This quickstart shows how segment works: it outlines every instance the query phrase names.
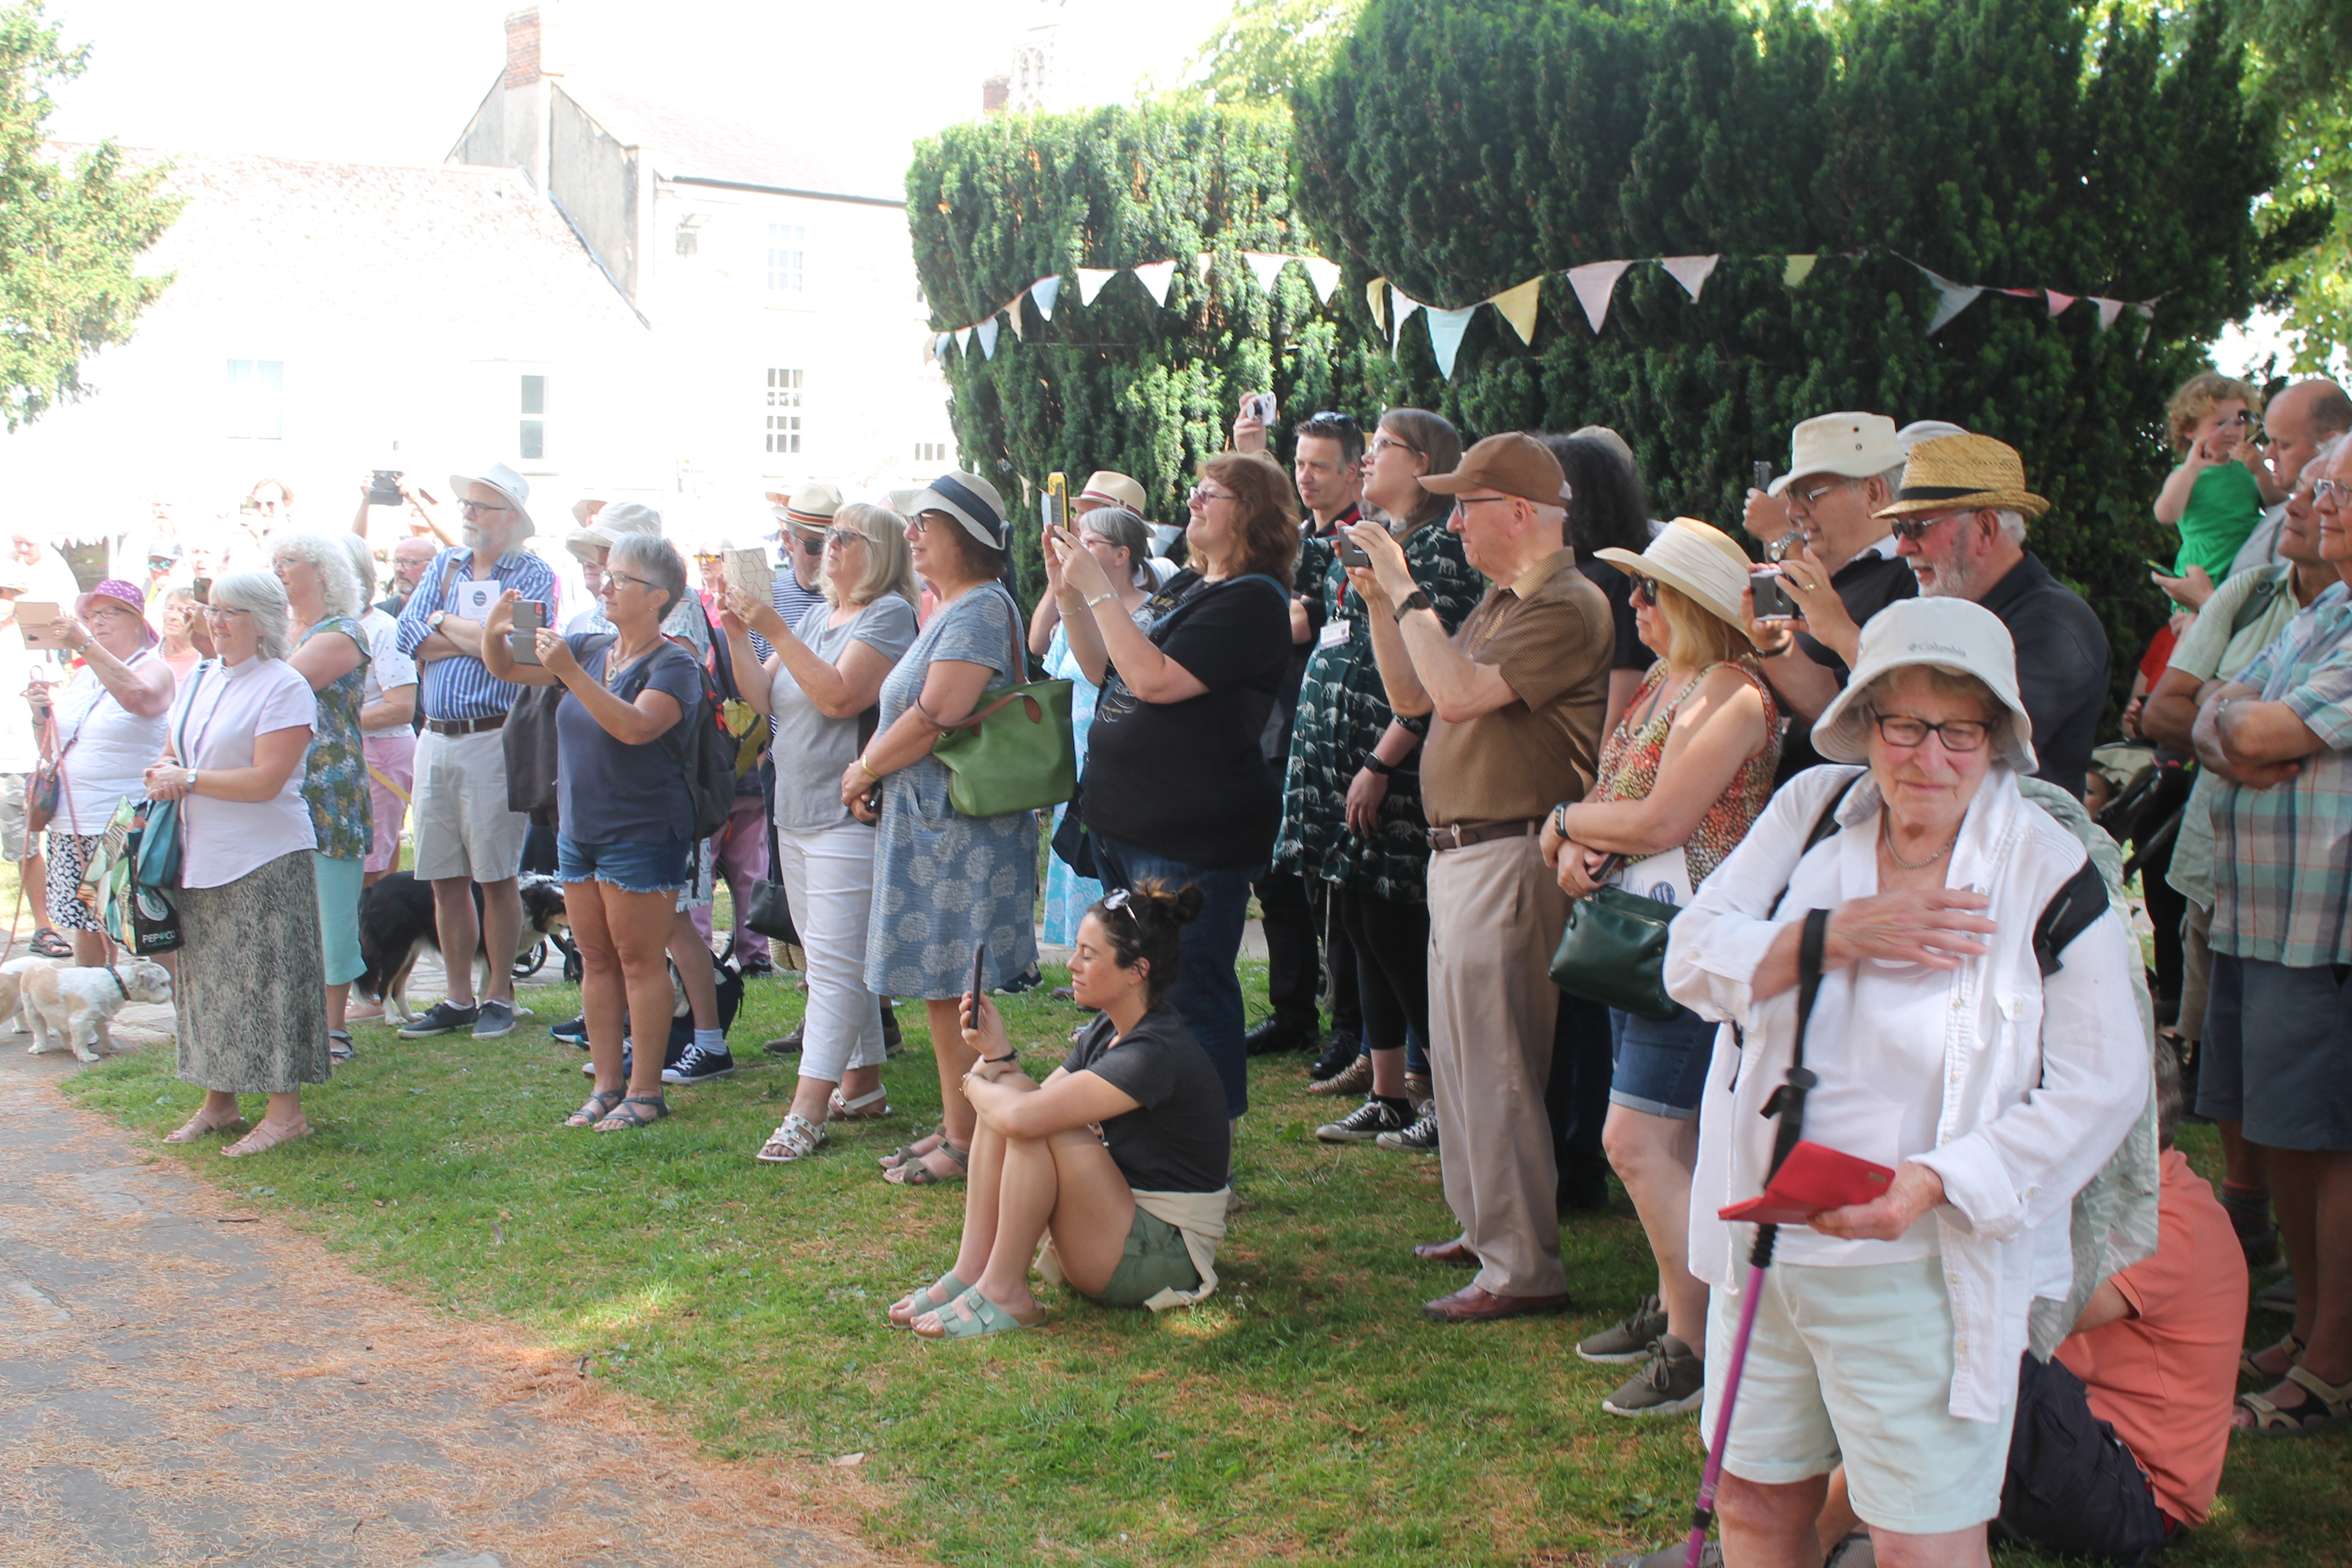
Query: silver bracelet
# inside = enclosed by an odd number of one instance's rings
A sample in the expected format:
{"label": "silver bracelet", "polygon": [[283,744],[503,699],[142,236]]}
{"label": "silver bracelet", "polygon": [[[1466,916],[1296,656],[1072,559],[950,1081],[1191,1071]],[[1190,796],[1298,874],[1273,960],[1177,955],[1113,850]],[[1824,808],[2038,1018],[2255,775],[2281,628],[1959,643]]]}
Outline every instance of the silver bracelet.
{"label": "silver bracelet", "polygon": [[1087,597],[1084,600],[1089,608],[1096,606],[1103,603],[1116,600],[1117,596],[1116,593],[1107,593],[1099,597]]}

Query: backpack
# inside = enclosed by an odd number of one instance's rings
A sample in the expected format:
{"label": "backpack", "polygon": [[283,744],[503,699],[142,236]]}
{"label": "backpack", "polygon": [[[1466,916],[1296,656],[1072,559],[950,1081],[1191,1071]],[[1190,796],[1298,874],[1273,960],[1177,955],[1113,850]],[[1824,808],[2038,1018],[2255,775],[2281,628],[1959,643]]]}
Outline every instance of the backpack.
{"label": "backpack", "polygon": [[[724,642],[713,639],[717,673],[695,660],[701,682],[701,700],[687,717],[685,744],[680,761],[692,808],[692,838],[698,843],[720,832],[730,820],[735,795],[735,765],[740,742],[724,728],[723,705],[734,693],[731,665]],[[631,703],[646,689],[651,660],[646,659],[614,692]],[[682,640],[671,637],[673,642],[692,651]]]}

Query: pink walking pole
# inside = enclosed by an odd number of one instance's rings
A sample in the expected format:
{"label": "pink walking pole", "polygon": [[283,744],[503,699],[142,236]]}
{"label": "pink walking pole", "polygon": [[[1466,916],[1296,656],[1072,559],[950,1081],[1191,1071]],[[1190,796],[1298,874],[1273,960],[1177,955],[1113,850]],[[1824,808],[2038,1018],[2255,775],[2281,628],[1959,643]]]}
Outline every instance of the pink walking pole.
{"label": "pink walking pole", "polygon": [[1684,1568],[1698,1568],[1707,1533],[1715,1521],[1715,1506],[1731,1422],[1759,1306],[1765,1270],[1769,1268],[1777,1233],[1777,1226],[1760,1225],[1752,1258],[1746,1296],[1724,1385],[1721,1405],[1693,1514]]}

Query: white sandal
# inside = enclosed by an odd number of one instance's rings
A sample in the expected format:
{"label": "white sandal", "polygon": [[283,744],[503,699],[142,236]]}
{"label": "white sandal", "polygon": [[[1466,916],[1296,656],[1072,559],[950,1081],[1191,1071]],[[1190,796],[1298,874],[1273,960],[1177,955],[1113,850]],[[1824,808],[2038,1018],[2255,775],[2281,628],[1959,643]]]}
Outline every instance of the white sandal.
{"label": "white sandal", "polygon": [[793,1112],[789,1114],[755,1154],[755,1159],[761,1163],[782,1163],[808,1157],[827,1142],[829,1136],[825,1128]]}
{"label": "white sandal", "polygon": [[[857,1121],[884,1119],[893,1114],[887,1101],[887,1087],[878,1087],[868,1093],[853,1100],[845,1100],[837,1087],[831,1094],[828,1102],[828,1121]],[[881,1101],[880,1109],[869,1111],[863,1108]]]}

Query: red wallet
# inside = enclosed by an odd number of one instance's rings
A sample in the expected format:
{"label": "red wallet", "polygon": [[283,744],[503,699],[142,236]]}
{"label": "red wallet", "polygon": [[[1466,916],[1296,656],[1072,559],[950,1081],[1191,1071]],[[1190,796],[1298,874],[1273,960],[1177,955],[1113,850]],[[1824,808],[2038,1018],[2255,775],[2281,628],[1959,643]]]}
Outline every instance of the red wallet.
{"label": "red wallet", "polygon": [[1760,1195],[1718,1210],[1720,1220],[1801,1225],[1820,1212],[1874,1201],[1886,1191],[1895,1173],[1885,1167],[1808,1141],[1799,1141]]}

